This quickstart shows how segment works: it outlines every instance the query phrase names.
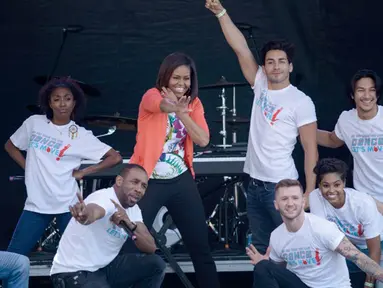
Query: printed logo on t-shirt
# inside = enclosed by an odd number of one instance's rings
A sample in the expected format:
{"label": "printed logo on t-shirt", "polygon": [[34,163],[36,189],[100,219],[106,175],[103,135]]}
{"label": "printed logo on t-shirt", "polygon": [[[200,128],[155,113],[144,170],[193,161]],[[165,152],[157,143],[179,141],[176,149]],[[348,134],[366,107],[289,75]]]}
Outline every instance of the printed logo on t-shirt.
{"label": "printed logo on t-shirt", "polygon": [[55,157],[58,162],[64,155],[65,151],[69,149],[71,145],[70,144],[64,145],[62,140],[49,136],[39,132],[33,131],[29,142],[29,148],[37,149],[45,152],[48,153],[54,157]]}
{"label": "printed logo on t-shirt", "polygon": [[308,266],[321,265],[321,259],[322,257],[318,249],[314,250],[313,251],[311,247],[307,247],[305,248],[301,248],[283,249],[282,252],[282,257],[289,266],[294,268],[304,266]]}
{"label": "printed logo on t-shirt", "polygon": [[270,125],[274,125],[276,121],[280,120],[277,118],[280,113],[283,109],[283,107],[279,107],[275,104],[271,103],[267,96],[267,91],[266,89],[262,89],[261,94],[259,98],[256,102],[256,105],[260,107],[263,114],[267,121]]}
{"label": "printed logo on t-shirt", "polygon": [[119,227],[116,225],[114,223],[112,227],[107,229],[106,232],[111,236],[116,238],[125,240],[129,238],[129,235],[123,230]]}
{"label": "printed logo on t-shirt", "polygon": [[358,153],[379,152],[383,152],[383,135],[370,134],[362,135],[358,135],[352,135],[351,138],[351,148],[352,152]]}
{"label": "printed logo on t-shirt", "polygon": [[356,227],[344,220],[340,220],[337,218],[333,216],[328,215],[326,218],[330,221],[335,223],[341,231],[348,235],[353,236],[359,237],[363,236],[364,233],[363,226],[360,224]]}

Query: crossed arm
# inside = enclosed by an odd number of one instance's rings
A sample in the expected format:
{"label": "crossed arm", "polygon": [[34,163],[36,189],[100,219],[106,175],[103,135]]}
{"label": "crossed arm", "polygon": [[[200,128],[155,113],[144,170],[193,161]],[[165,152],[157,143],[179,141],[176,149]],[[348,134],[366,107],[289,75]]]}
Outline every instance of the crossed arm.
{"label": "crossed arm", "polygon": [[352,262],[358,266],[361,270],[370,275],[375,279],[383,283],[383,269],[379,265],[379,264],[360,251],[345,237],[344,237],[341,242],[336,249],[336,251]]}

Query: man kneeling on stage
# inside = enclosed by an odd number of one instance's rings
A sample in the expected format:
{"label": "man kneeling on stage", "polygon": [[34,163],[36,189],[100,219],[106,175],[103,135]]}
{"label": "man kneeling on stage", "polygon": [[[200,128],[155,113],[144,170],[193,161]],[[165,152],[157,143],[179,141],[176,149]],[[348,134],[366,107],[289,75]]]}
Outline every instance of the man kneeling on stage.
{"label": "man kneeling on stage", "polygon": [[[60,241],[57,253],[54,258],[51,273],[51,278],[55,288],[89,287],[96,288],[121,287],[160,287],[164,277],[165,264],[161,257],[155,254],[156,246],[153,238],[143,223],[140,209],[136,203],[144,196],[148,183],[148,176],[143,167],[135,164],[128,164],[117,177],[113,187],[99,190],[89,195],[84,201],[79,194],[79,201],[74,207],[69,207],[73,217],[64,232]],[[145,254],[119,254],[121,248],[126,240],[133,241],[139,250]]]}
{"label": "man kneeling on stage", "polygon": [[[265,255],[260,254],[252,244],[247,249],[247,253],[254,265],[254,279],[253,288],[283,288],[287,287],[302,288],[351,288],[350,280],[345,258],[354,263],[363,271],[379,281],[383,281],[383,269],[374,261],[366,255],[358,250],[338,228],[336,224],[312,214],[304,212],[304,200],[302,185],[296,180],[284,179],[277,184],[275,190],[275,207],[281,214],[283,223],[271,233],[270,244]],[[364,286],[373,287],[372,283],[368,283]]]}

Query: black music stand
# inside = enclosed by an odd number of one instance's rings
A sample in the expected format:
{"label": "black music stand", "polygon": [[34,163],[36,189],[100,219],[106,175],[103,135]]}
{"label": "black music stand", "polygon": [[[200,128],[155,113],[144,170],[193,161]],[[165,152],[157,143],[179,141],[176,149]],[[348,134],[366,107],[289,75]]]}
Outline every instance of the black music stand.
{"label": "black music stand", "polygon": [[156,232],[153,227],[150,231],[154,239],[157,246],[161,250],[168,262],[170,266],[178,276],[185,287],[190,288],[194,288],[194,287],[189,280],[176,261],[173,257],[170,251],[166,246],[166,238],[165,234],[168,229],[173,223],[173,221],[170,215],[167,215],[164,222],[163,226],[160,228],[159,232]]}

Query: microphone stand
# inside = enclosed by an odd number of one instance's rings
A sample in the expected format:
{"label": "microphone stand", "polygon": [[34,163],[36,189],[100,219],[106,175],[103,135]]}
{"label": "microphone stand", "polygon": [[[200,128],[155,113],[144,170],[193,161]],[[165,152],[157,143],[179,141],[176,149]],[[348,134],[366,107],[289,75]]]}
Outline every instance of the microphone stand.
{"label": "microphone stand", "polygon": [[46,80],[46,84],[49,81],[55,72],[56,69],[61,55],[63,50],[63,48],[65,44],[67,36],[67,31],[64,27],[63,32],[61,44],[60,46],[57,54],[51,71]]}
{"label": "microphone stand", "polygon": [[261,61],[260,56],[258,50],[256,46],[256,44],[255,40],[253,36],[252,28],[250,28],[249,33],[249,38],[253,45],[253,47],[255,51],[255,55],[257,63],[261,64],[260,59]]}
{"label": "microphone stand", "polygon": [[255,51],[255,55],[257,63],[260,64],[260,57],[256,44],[255,40],[253,36],[253,28],[255,28],[255,27],[249,24],[245,23],[234,23],[240,31],[245,32],[243,31],[247,31],[248,33],[248,37],[246,37],[252,44]]}

